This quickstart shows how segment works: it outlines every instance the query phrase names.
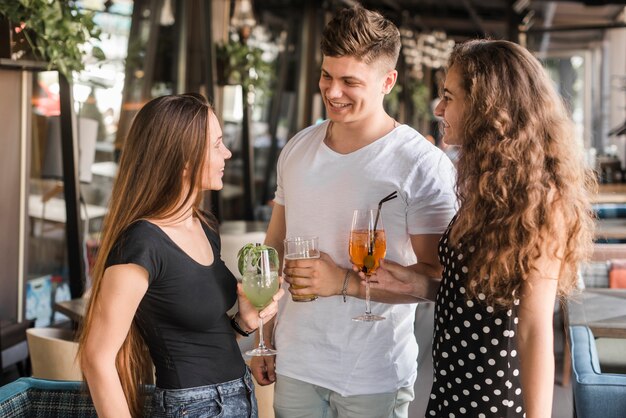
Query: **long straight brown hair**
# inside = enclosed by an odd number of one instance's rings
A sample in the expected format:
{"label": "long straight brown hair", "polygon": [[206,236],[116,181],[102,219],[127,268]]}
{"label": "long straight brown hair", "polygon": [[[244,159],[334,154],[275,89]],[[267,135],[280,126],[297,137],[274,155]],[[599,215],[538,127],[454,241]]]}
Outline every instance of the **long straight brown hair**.
{"label": "long straight brown hair", "polygon": [[[193,213],[205,223],[210,224],[199,209],[201,196],[200,189],[204,167],[210,149],[207,145],[209,111],[214,111],[204,97],[196,94],[186,94],[159,97],[148,102],[136,115],[126,139],[120,161],[118,174],[113,187],[108,213],[105,218],[101,236],[101,241],[93,272],[91,294],[85,317],[81,327],[78,355],[81,365],[85,363],[84,348],[92,328],[94,317],[99,309],[101,288],[106,262],[112,248],[123,232],[134,223],[142,219],[164,219],[174,216],[192,200]],[[152,362],[145,344],[134,321],[116,357],[116,366],[132,417],[142,417],[144,399],[143,385],[153,383]],[[188,174],[188,180],[183,178],[184,169]]]}

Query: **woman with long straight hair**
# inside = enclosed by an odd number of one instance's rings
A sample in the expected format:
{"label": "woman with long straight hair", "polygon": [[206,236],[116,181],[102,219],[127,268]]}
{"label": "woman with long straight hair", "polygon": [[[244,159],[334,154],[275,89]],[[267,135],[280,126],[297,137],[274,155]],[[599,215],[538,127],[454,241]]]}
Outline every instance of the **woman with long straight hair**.
{"label": "woman with long straight hair", "polygon": [[[265,318],[273,317],[283,290],[276,294],[272,303],[259,314],[245,297],[240,286],[220,258],[220,242],[215,218],[199,209],[203,190],[221,190],[224,164],[232,155],[222,141],[221,129],[213,109],[201,95],[185,94],[159,97],[147,103],[135,117],[125,143],[95,265],[90,299],[80,336],[79,357],[81,366],[98,414],[102,417],[140,417],[149,412],[143,407],[149,405],[150,417],[188,416],[256,417],[256,401],[250,374],[241,355],[234,332],[247,334],[255,329],[259,315]],[[156,388],[149,404],[144,388],[153,381],[156,374]],[[238,301],[239,312],[231,319],[226,312]]]}
{"label": "woman with long straight hair", "polygon": [[458,45],[451,54],[442,99],[434,112],[442,118],[443,142],[460,146],[457,177],[458,212],[440,241],[439,258],[444,269],[442,278],[428,278],[411,269],[385,260],[377,273],[379,283],[373,286],[435,301],[435,328],[433,344],[434,378],[427,416],[528,417],[550,417],[554,382],[553,313],[556,296],[567,296],[576,286],[578,263],[590,255],[593,232],[593,219],[589,197],[595,187],[594,175],[583,163],[582,145],[575,141],[572,120],[541,63],[523,47],[507,41],[475,40]]}

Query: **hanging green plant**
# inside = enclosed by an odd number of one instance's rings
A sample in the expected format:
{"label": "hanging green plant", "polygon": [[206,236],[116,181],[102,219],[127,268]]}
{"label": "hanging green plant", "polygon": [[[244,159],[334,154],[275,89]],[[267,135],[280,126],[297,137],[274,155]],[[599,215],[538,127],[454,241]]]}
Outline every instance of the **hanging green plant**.
{"label": "hanging green plant", "polygon": [[395,118],[399,118],[400,104],[400,100],[402,93],[403,89],[401,85],[397,83],[393,88],[384,98],[384,107],[388,114]]}
{"label": "hanging green plant", "polygon": [[415,113],[422,115],[430,115],[430,90],[426,84],[421,80],[413,78],[408,78],[406,85],[407,89],[410,95],[410,99],[412,103]]}
{"label": "hanging green plant", "polygon": [[225,85],[241,85],[248,90],[258,90],[268,93],[273,75],[273,68],[272,63],[263,59],[263,50],[231,38],[226,42],[217,44],[216,49],[216,54],[218,77],[218,84]]}
{"label": "hanging green plant", "polygon": [[[30,47],[33,59],[47,61],[50,69],[55,69],[62,73],[71,81],[72,71],[81,71],[84,67],[83,58],[85,54],[84,45],[94,39],[98,40],[101,32],[94,22],[94,13],[82,11],[73,1],[39,0],[0,1],[0,16],[9,21],[9,28],[17,38],[23,37]],[[103,51],[98,47],[94,45],[91,50],[91,55],[99,61],[105,58]],[[7,38],[7,34],[2,34],[0,38]]]}

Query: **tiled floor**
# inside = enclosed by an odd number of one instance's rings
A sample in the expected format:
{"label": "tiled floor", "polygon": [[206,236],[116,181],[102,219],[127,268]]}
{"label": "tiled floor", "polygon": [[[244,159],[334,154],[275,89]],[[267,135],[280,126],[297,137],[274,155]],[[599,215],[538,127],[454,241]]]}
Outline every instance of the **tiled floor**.
{"label": "tiled floor", "polygon": [[[553,399],[552,418],[573,418],[573,397],[571,385],[564,387],[557,383],[554,387]],[[558,383],[561,375],[560,370],[557,370],[557,381]],[[559,358],[557,358],[557,368],[560,368]]]}
{"label": "tiled floor", "polygon": [[564,387],[560,384],[562,380],[562,368],[564,333],[563,321],[560,315],[556,314],[554,321],[554,325],[555,359],[556,363],[555,372],[555,382],[553,398],[552,418],[571,418],[574,416],[573,411],[573,397],[571,383],[566,387]]}

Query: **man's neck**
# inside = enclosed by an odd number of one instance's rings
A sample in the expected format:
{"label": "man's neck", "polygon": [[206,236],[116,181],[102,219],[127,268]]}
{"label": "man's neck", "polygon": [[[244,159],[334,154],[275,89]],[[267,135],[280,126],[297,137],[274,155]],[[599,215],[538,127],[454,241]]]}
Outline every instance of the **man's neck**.
{"label": "man's neck", "polygon": [[380,112],[376,117],[358,121],[350,122],[330,122],[325,140],[326,145],[335,151],[342,154],[348,154],[364,147],[372,143],[386,135],[394,129],[397,125],[394,119],[384,112]]}

